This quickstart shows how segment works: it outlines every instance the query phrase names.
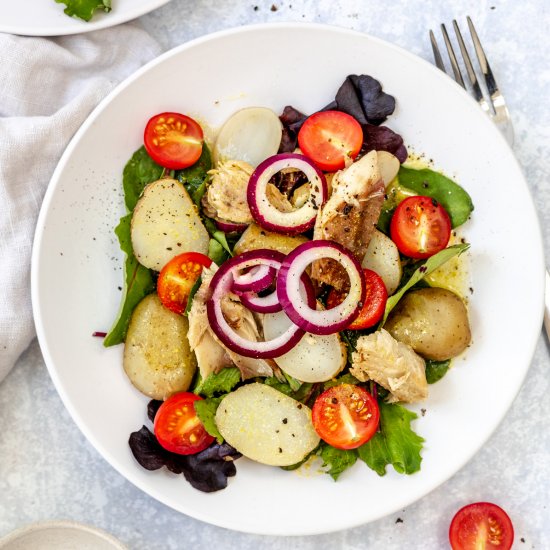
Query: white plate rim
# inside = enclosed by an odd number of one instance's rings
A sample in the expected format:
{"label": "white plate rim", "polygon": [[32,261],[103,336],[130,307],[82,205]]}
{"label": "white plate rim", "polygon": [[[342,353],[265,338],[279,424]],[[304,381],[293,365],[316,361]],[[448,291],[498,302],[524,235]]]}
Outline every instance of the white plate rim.
{"label": "white plate rim", "polygon": [[[93,433],[81,422],[78,412],[72,405],[55,370],[45,337],[38,300],[38,255],[41,239],[40,230],[54,193],[55,184],[58,180],[79,140],[113,98],[129,86],[144,73],[182,51],[213,40],[238,33],[254,32],[263,29],[270,30],[279,27],[303,29],[314,28],[331,32],[340,32],[368,39],[379,45],[394,50],[417,63],[421,63],[438,78],[448,78],[432,64],[400,47],[368,34],[333,25],[297,22],[299,23],[279,23],[255,24],[218,31],[189,41],[162,54],[138,70],[115,88],[110,94],[101,101],[74,136],[61,158],[54,172],[39,215],[33,248],[31,275],[31,292],[38,338],[49,373],[62,400],[80,430],[105,459],[123,476],[147,494],[169,506],[178,510],[171,502],[160,494],[118,467],[110,451],[97,441]],[[502,421],[517,395],[526,377],[539,335],[533,331],[529,342],[524,342],[525,353],[530,359],[524,366],[521,376],[521,383],[516,387],[513,398],[509,400],[500,419],[490,427],[485,438],[466,455],[456,470],[432,483],[428,484],[420,497],[416,496],[397,502],[393,508],[370,518],[367,522],[376,521],[417,501],[430,493],[460,471],[487,442]],[[272,530],[236,527],[220,518],[214,522],[211,516],[180,509],[180,511],[197,519],[223,527],[261,535],[282,535],[279,529]],[[542,325],[543,312],[544,266],[542,260],[544,256],[539,221],[539,237],[537,247],[540,251],[538,258],[540,276],[538,288],[541,296],[540,309],[534,317]],[[366,522],[343,522],[339,527],[330,529],[305,527],[298,532],[287,533],[291,536],[310,535],[333,532],[359,526]],[[474,101],[466,91],[449,78],[448,85],[455,87],[455,91],[470,101]],[[506,140],[495,127],[495,139],[508,148]],[[519,172],[523,173],[517,159],[511,152],[511,161],[515,163]],[[537,216],[532,196],[528,193],[533,214]],[[493,125],[489,118],[480,118],[481,124]],[[528,191],[526,180],[517,183],[523,183]]]}
{"label": "white plate rim", "polygon": [[[149,0],[146,4],[136,7],[132,7],[119,12],[114,10],[99,20],[86,22],[70,16],[64,15],[67,22],[59,26],[54,26],[43,28],[33,26],[0,24],[0,32],[24,36],[46,37],[63,36],[86,33],[115,26],[138,18],[170,2],[172,0]],[[55,9],[55,4],[54,0],[44,0],[51,2]]]}

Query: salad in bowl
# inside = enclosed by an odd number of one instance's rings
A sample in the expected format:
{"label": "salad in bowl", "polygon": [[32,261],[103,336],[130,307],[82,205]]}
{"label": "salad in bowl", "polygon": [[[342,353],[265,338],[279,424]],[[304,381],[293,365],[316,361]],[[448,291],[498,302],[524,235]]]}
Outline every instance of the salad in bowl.
{"label": "salad in bowl", "polygon": [[383,123],[395,110],[396,100],[370,75],[348,75],[329,104],[308,115],[288,105],[280,114],[260,105],[236,111],[217,132],[189,113],[161,112],[145,124],[143,147],[136,151],[124,169],[123,184],[127,212],[115,230],[125,257],[125,285],[119,314],[103,345],[124,345],[123,368],[134,386],[150,399],[146,409],[152,424],[130,434],[129,443],[135,459],[148,470],[163,468],[182,474],[196,488],[207,493],[223,489],[236,471],[235,460],[241,457],[283,469],[307,468],[316,463],[335,480],[358,461],[382,476],[390,464],[398,473],[413,474],[420,470],[423,441],[411,424],[418,416],[405,405],[426,400],[430,385],[444,377],[453,358],[461,355],[472,341],[467,309],[465,252],[470,246],[458,232],[474,210],[471,198],[459,184],[408,153],[402,138]]}

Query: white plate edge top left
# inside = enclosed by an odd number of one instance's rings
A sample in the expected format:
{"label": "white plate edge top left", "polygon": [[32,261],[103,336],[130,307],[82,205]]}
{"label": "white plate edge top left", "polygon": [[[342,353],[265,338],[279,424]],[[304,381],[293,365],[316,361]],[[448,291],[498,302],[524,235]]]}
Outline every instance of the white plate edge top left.
{"label": "white plate edge top left", "polygon": [[[34,10],[28,6],[27,2],[15,5],[8,3],[0,7],[0,32],[24,36],[47,37],[74,35],[112,27],[136,19],[166,4],[171,0],[114,0],[114,7],[110,13],[96,12],[91,21],[87,22],[63,13],[64,4],[56,4],[55,0],[39,0],[40,3],[48,2],[52,5],[47,7],[49,13],[51,8],[51,14],[44,25],[42,17],[37,17],[35,22],[29,22],[29,14]],[[17,10],[17,12],[8,13],[7,10]],[[117,8],[116,2],[123,3]],[[4,22],[8,19],[8,23]]]}

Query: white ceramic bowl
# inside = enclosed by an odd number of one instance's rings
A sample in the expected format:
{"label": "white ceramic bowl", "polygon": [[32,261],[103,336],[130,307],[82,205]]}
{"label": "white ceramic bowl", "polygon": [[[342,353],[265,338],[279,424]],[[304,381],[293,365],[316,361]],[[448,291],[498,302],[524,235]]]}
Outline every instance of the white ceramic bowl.
{"label": "white ceramic bowl", "polygon": [[[535,211],[519,166],[501,135],[472,99],[449,78],[429,64],[396,47],[362,34],[325,26],[288,24],[247,27],[204,37],[166,53],[122,84],[96,109],[75,136],[56,169],[38,221],[32,268],[32,289],[37,333],[52,379],[76,423],[100,453],[120,473],[151,496],[190,516],[231,529],[267,534],[309,534],[333,531],[372,521],[404,507],[430,492],[460,469],[486,441],[506,413],[526,374],[541,326],[544,269],[541,241]],[[471,255],[474,293],[471,298],[473,345],[442,381],[430,387],[430,397],[422,406],[428,413],[415,422],[415,430],[426,439],[421,472],[411,476],[398,475],[391,469],[381,478],[359,462],[335,483],[328,475],[303,475],[239,459],[237,475],[225,490],[209,495],[194,490],[183,478],[164,471],[148,472],[136,464],[127,445],[128,435],[144,423],[147,399],[132,387],[121,368],[122,346],[106,349],[91,333],[109,328],[119,307],[122,257],[112,231],[124,210],[121,191],[121,170],[140,143],[145,122],[155,113],[170,110],[186,112],[217,127],[234,111],[248,105],[264,105],[279,111],[288,103],[308,113],[328,103],[347,74],[373,74],[397,100],[398,108],[388,122],[418,152],[423,152],[471,193],[476,208],[464,231],[472,244]]]}
{"label": "white ceramic bowl", "polygon": [[56,36],[82,33],[105,28],[126,22],[141,16],[165,4],[171,0],[112,0],[113,9],[108,14],[98,9],[89,23],[76,18],[67,16],[63,11],[66,6],[53,0],[19,0],[11,1],[5,0],[0,3],[0,32],[31,36]]}
{"label": "white ceramic bowl", "polygon": [[16,530],[0,539],[0,550],[127,550],[126,546],[109,534],[104,531],[91,526],[71,521],[47,521],[28,525]]}

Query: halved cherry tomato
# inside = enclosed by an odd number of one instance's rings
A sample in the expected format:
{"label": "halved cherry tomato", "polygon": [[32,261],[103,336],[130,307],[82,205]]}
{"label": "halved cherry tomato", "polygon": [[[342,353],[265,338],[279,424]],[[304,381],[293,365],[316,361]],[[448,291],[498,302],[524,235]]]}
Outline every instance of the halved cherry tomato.
{"label": "halved cherry tomato", "polygon": [[183,392],[172,395],[160,406],[155,416],[154,425],[154,433],[160,445],[168,451],[184,455],[195,454],[207,448],[216,439],[208,434],[196,413],[194,407],[194,402],[203,398],[190,392]]}
{"label": "halved cherry tomato", "polygon": [[450,542],[453,550],[511,550],[514,538],[514,532],[512,523],[506,512],[495,504],[487,502],[479,502],[467,505],[458,511],[451,522],[449,533]]}
{"label": "halved cherry tomato", "polygon": [[212,260],[199,252],[187,252],[176,256],[165,265],[161,271],[157,281],[157,293],[163,305],[170,310],[176,313],[180,314],[185,311],[191,289],[201,274],[203,267],[210,267]]}
{"label": "halved cherry tomato", "polygon": [[390,225],[390,231],[391,237],[401,253],[412,258],[419,259],[428,258],[446,247],[449,241],[451,230],[451,222],[448,214],[441,204],[431,197],[423,196],[413,196],[405,199],[398,205],[393,215]]}
{"label": "halved cherry tomato", "polygon": [[379,408],[376,400],[362,387],[350,384],[342,384],[330,388],[321,394],[316,400],[312,409],[312,419],[315,430],[321,438],[332,446],[341,449],[354,449],[368,441],[376,432],[379,422]]}
{"label": "halved cherry tomato", "polygon": [[144,145],[148,153],[157,164],[169,169],[177,170],[193,165],[201,156],[204,138],[202,129],[198,123],[186,115],[170,112],[166,112],[154,116],[148,121],[144,133]]}
{"label": "halved cherry tomato", "polygon": [[309,116],[300,129],[298,135],[298,143],[303,154],[310,158],[321,170],[332,172],[344,168],[346,161],[355,159],[360,151],[363,141],[363,132],[361,126],[357,120],[348,114],[338,111],[322,111]]}
{"label": "halved cherry tomato", "polygon": [[[363,271],[365,279],[366,290],[365,299],[361,310],[358,317],[346,328],[352,330],[360,330],[372,327],[379,322],[384,313],[388,296],[386,287],[381,277],[374,271],[364,268]],[[329,309],[338,306],[345,298],[346,294],[334,289],[329,292],[327,299],[327,305]]]}

